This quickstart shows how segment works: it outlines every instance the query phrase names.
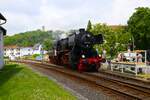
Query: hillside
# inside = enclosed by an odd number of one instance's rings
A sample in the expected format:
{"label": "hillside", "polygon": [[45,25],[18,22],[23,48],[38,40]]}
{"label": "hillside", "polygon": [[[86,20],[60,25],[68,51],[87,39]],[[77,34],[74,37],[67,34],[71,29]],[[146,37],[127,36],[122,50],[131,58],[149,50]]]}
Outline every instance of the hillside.
{"label": "hillside", "polygon": [[10,45],[25,46],[32,46],[37,43],[42,43],[46,40],[52,40],[52,32],[37,30],[36,31],[32,31],[21,33],[11,36],[6,36],[4,39],[4,45],[6,46]]}

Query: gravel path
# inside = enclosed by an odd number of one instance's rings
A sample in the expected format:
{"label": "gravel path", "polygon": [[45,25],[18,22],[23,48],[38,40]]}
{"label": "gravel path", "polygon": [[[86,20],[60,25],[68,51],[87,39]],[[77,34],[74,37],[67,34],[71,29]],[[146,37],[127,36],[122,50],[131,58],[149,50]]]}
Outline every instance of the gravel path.
{"label": "gravel path", "polygon": [[122,100],[127,98],[121,98],[117,97],[116,99],[116,95],[112,95],[114,94],[108,92],[108,91],[104,89],[100,89],[100,90],[96,88],[95,87],[85,83],[86,82],[81,81],[77,81],[77,79],[69,77],[67,79],[67,76],[61,74],[50,70],[44,69],[42,68],[29,65],[31,69],[43,75],[48,77],[50,79],[56,82],[60,85],[64,87],[63,88],[67,89],[69,91],[79,99],[77,100],[114,100],[112,99],[117,100]]}

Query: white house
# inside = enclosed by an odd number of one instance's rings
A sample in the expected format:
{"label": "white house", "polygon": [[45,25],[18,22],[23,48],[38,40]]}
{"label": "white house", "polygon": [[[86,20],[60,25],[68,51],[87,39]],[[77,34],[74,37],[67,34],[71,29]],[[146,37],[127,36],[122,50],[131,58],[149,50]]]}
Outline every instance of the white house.
{"label": "white house", "polygon": [[43,49],[42,45],[38,43],[39,44],[35,44],[33,48],[33,54],[46,54],[48,52],[44,50]]}
{"label": "white house", "polygon": [[4,65],[4,63],[3,54],[4,54],[3,49],[3,36],[6,35],[6,30],[0,26],[0,68],[1,70]]}
{"label": "white house", "polygon": [[4,49],[4,55],[5,57],[9,57],[9,59],[14,60],[16,58],[24,56],[28,56],[36,54],[46,54],[46,51],[42,50],[42,45],[41,44],[37,44],[33,47],[24,47],[14,46],[16,45],[12,46],[5,46]]}
{"label": "white house", "polygon": [[5,46],[4,49],[4,55],[5,57],[9,57],[11,59],[15,59],[17,57],[28,56],[33,54],[33,50],[32,47],[26,47],[12,46]]}
{"label": "white house", "polygon": [[40,44],[35,44],[33,48],[33,54],[41,54],[42,49],[42,45]]}

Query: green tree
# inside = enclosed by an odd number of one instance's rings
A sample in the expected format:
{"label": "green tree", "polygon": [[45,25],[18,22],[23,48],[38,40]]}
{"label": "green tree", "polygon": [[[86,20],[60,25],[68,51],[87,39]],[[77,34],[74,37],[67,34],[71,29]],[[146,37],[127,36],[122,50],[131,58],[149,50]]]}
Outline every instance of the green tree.
{"label": "green tree", "polygon": [[119,51],[123,51],[126,50],[127,46],[128,43],[131,37],[130,33],[125,31],[125,28],[124,30],[121,26],[121,28],[116,30],[116,29],[114,30],[109,26],[105,24],[101,24],[99,23],[94,25],[93,24],[93,28],[91,30],[92,33],[96,35],[98,34],[102,34],[104,38],[105,43],[104,41],[104,43],[100,45],[96,45],[96,49],[97,48],[100,50],[98,51],[102,51],[102,49],[106,49],[108,55],[110,55],[111,52],[113,56],[117,54]]}
{"label": "green tree", "polygon": [[113,50],[113,54],[114,52],[115,45],[114,45],[116,41],[116,36],[115,36],[113,31],[112,31],[110,27],[109,28],[106,24],[102,24],[98,23],[98,24],[93,25],[93,27],[91,31],[93,34],[97,35],[98,34],[102,34],[104,38],[104,43],[101,45],[96,45],[96,49],[97,47],[101,53],[102,51],[102,49],[106,49],[106,50],[109,55],[110,49],[111,46]]}
{"label": "green tree", "polygon": [[32,46],[38,43],[42,43],[45,42],[43,41],[47,39],[51,40],[52,38],[52,33],[47,31],[46,32],[38,30],[34,31],[31,31],[18,34],[16,34],[12,36],[6,36],[4,39],[4,45],[6,46],[11,45],[24,46],[22,47],[28,46]]}
{"label": "green tree", "polygon": [[86,31],[91,31],[92,27],[91,21],[89,20],[88,22]]}
{"label": "green tree", "polygon": [[150,8],[146,7],[138,7],[140,8],[136,8],[136,12],[132,13],[134,14],[129,18],[128,23],[128,31],[131,32],[132,36],[133,35],[135,41],[136,49],[150,49]]}
{"label": "green tree", "polygon": [[47,51],[51,50],[52,49],[52,45],[53,41],[50,39],[45,39],[43,43],[43,49]]}

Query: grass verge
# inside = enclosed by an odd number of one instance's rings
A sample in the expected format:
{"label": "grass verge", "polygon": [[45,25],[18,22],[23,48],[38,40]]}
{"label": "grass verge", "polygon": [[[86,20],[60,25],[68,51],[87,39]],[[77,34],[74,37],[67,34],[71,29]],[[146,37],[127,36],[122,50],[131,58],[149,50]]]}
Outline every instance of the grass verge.
{"label": "grass verge", "polygon": [[3,68],[5,69],[0,70],[0,100],[76,100],[76,97],[75,97],[70,93],[62,88],[62,87],[58,85],[54,82],[50,80],[46,77],[34,72],[30,69],[26,67],[24,66],[26,65],[10,64],[12,65],[7,65]]}
{"label": "grass verge", "polygon": [[138,74],[138,77],[142,77],[141,78],[150,80],[150,74]]}

